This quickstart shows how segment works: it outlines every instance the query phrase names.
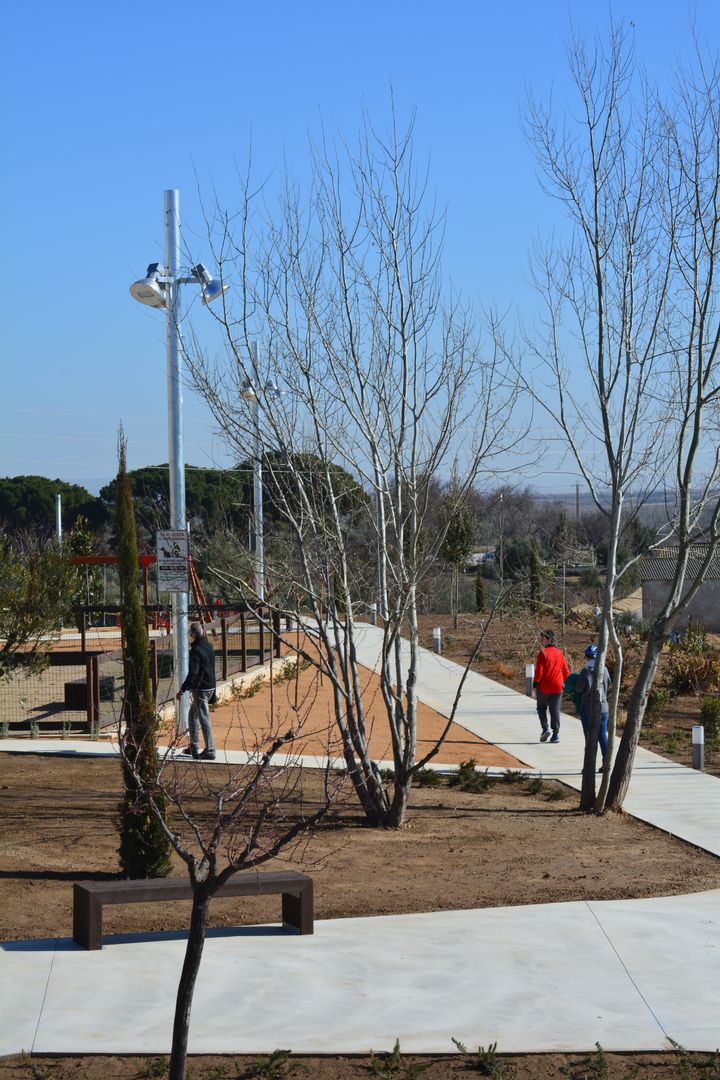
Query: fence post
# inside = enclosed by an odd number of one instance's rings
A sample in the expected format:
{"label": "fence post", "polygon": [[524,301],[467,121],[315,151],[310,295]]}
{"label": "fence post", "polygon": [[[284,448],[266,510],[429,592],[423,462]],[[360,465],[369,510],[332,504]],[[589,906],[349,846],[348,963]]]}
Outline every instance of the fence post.
{"label": "fence post", "polygon": [[86,640],[87,618],[87,612],[83,609],[80,613],[80,624],[81,646],[81,651],[84,655],[86,652]]}
{"label": "fence post", "polygon": [[157,650],[157,644],[155,639],[150,639],[150,675],[153,699],[156,700],[159,680]]}
{"label": "fence post", "polygon": [[261,607],[257,609],[258,629],[258,661],[261,665],[265,663],[265,630]]}
{"label": "fence post", "polygon": [[91,656],[86,658],[86,699],[87,721],[87,732],[93,736],[97,736],[99,729],[99,664],[97,656]]}
{"label": "fence post", "polygon": [[223,681],[226,681],[228,677],[228,651],[227,628],[227,621],[226,617],[221,617],[220,621],[221,629],[222,666],[222,677]]}
{"label": "fence post", "polygon": [[281,654],[281,619],[280,612],[276,610],[272,613],[272,618],[274,641],[274,654],[276,658],[280,658]]}
{"label": "fence post", "polygon": [[93,736],[99,735],[100,729],[100,691],[99,656],[96,655],[91,658],[91,664],[93,671],[93,728],[92,732]]}
{"label": "fence post", "polygon": [[241,632],[241,672],[244,673],[247,671],[247,653],[246,630],[245,612],[241,612],[240,616]]}

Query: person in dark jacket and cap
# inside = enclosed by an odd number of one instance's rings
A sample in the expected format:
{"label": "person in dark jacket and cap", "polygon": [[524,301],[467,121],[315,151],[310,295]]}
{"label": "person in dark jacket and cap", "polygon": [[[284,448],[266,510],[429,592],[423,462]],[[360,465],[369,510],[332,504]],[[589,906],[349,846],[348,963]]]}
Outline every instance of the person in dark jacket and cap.
{"label": "person in dark jacket and cap", "polygon": [[[185,756],[190,756],[194,759],[214,760],[216,756],[213,731],[209,709],[209,703],[215,692],[216,684],[214,651],[206,636],[202,622],[194,622],[189,625],[190,647],[188,674],[176,696],[178,702],[186,691],[191,693],[191,704],[189,712],[189,727],[190,747],[180,752]],[[205,748],[201,753],[199,741],[199,729],[201,729],[205,743]]]}
{"label": "person in dark jacket and cap", "polygon": [[[575,683],[574,691],[580,698],[580,717],[586,737],[588,733],[592,703],[592,684],[597,651],[596,644],[590,644],[585,651],[586,662]],[[602,755],[603,765],[600,771],[604,770],[608,746],[608,739],[607,730],[609,713],[608,694],[611,680],[607,667],[603,667],[603,672],[599,682],[602,708],[598,743]]]}

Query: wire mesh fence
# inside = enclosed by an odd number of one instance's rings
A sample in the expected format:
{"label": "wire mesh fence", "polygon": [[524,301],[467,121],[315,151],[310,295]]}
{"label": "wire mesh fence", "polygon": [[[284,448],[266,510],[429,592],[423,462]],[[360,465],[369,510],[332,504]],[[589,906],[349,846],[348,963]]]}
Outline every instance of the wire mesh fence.
{"label": "wire mesh fence", "polygon": [[[122,718],[125,683],[124,645],[121,622],[115,627],[93,625],[94,619],[107,621],[109,608],[98,609],[85,608],[80,612],[78,633],[67,632],[49,644],[46,669],[39,674],[29,674],[21,656],[17,658],[15,669],[9,677],[0,681],[0,736],[47,734],[65,736],[81,734],[96,736],[113,729]],[[267,662],[271,657],[280,655],[280,616],[263,609],[256,611],[235,608],[228,610],[220,617],[208,621],[207,611],[190,609],[190,619],[205,620],[206,633],[215,653],[216,681],[221,683]],[[152,690],[158,709],[173,701],[176,690],[173,651],[173,634],[167,630],[168,617],[157,630],[157,609],[146,612],[150,628],[149,656]]]}

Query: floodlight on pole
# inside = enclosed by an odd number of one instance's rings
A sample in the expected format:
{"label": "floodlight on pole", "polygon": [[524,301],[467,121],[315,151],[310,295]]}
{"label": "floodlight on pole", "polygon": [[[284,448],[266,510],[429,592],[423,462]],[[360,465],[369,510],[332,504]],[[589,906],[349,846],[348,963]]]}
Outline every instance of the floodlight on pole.
{"label": "floodlight on pole", "polygon": [[207,305],[220,297],[229,289],[229,285],[223,284],[221,280],[213,277],[202,263],[199,263],[192,268],[192,274],[201,286],[202,290],[202,302]]}
{"label": "floodlight on pole", "polygon": [[[164,267],[151,262],[144,277],[130,285],[130,292],[134,299],[148,306],[164,309],[166,316],[166,351],[168,406],[168,445],[171,530],[186,532],[185,483],[182,409],[181,342],[179,329],[181,318],[180,285],[192,283],[200,284],[205,304],[224,293],[229,286],[212,277],[201,263],[191,269],[191,277],[181,276],[179,193],[175,188],[164,191]],[[188,592],[174,592],[173,615],[173,654],[176,685],[178,691],[188,672]],[[176,704],[176,724],[178,735],[187,731],[187,699],[184,694]]]}

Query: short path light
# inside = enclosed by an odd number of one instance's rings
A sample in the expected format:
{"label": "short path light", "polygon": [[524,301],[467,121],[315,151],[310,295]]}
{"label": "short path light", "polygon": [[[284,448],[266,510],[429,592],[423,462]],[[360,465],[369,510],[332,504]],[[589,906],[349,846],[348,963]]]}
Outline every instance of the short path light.
{"label": "short path light", "polygon": [[693,725],[692,730],[692,764],[693,768],[700,771],[704,770],[704,725]]}

